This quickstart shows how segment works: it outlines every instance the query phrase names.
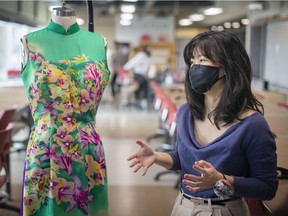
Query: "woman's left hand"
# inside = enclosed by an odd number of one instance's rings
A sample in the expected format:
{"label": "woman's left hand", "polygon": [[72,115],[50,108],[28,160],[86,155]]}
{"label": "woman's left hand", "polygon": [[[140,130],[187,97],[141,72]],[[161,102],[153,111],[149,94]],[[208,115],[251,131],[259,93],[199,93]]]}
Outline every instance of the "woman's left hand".
{"label": "woman's left hand", "polygon": [[198,161],[197,160],[193,166],[193,168],[201,173],[201,176],[198,176],[190,174],[184,174],[184,177],[183,182],[186,186],[187,189],[195,192],[200,191],[211,188],[215,185],[215,183],[221,179],[223,179],[223,174],[217,171],[213,166],[213,165],[206,161],[202,160]]}

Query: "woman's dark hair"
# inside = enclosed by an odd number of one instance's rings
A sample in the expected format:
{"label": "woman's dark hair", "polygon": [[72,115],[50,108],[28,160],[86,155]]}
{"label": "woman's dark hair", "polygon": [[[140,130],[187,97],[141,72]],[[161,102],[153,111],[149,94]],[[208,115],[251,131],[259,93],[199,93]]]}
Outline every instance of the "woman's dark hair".
{"label": "woman's dark hair", "polygon": [[204,120],[205,116],[204,95],[198,93],[193,90],[189,81],[189,69],[191,65],[191,60],[195,52],[204,56],[213,62],[220,65],[225,71],[225,82],[223,92],[217,107],[208,116],[211,122],[211,118],[213,115],[213,121],[219,130],[220,125],[228,125],[232,123],[237,119],[241,121],[240,115],[246,108],[254,110],[263,114],[264,110],[263,105],[256,99],[251,90],[252,72],[250,60],[248,55],[241,41],[234,35],[226,31],[216,32],[218,31],[208,31],[200,34],[193,38],[186,46],[184,50],[184,59],[187,67],[186,72],[185,87],[186,95],[190,110],[194,118],[200,120]]}

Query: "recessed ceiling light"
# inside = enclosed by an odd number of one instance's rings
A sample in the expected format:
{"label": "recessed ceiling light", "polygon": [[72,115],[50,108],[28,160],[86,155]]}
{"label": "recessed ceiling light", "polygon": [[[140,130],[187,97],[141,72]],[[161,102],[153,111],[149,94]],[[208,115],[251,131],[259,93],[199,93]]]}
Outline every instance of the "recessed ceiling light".
{"label": "recessed ceiling light", "polygon": [[120,8],[120,9],[122,13],[134,13],[136,11],[136,7],[133,5],[122,5]]}
{"label": "recessed ceiling light", "polygon": [[189,19],[192,21],[197,21],[195,22],[200,21],[201,21],[205,19],[205,15],[201,14],[193,14],[189,16]]}
{"label": "recessed ceiling light", "polygon": [[178,22],[180,26],[188,26],[192,24],[193,22],[189,19],[180,19],[182,20],[178,20],[180,21]]}
{"label": "recessed ceiling light", "polygon": [[247,6],[249,10],[262,10],[263,8],[263,4],[261,3],[260,3],[255,2],[251,3]]}
{"label": "recessed ceiling light", "polygon": [[238,22],[233,22],[232,25],[233,28],[239,28],[240,27],[240,23]]}
{"label": "recessed ceiling light", "polygon": [[217,29],[219,31],[224,31],[224,27],[222,26],[218,26]]}
{"label": "recessed ceiling light", "polygon": [[131,13],[122,13],[120,16],[121,19],[128,20],[132,20],[133,18],[133,14]]}
{"label": "recessed ceiling light", "polygon": [[138,0],[122,0],[125,2],[138,2]]}
{"label": "recessed ceiling light", "polygon": [[241,19],[241,23],[244,25],[248,25],[250,23],[249,19]]}
{"label": "recessed ceiling light", "polygon": [[211,29],[211,31],[217,31],[218,30],[217,26],[212,26]]}
{"label": "recessed ceiling light", "polygon": [[222,13],[224,11],[222,10],[224,9],[220,8],[213,7],[205,10],[204,9],[204,14],[209,16],[212,15],[217,15]]}
{"label": "recessed ceiling light", "polygon": [[125,26],[130,26],[132,22],[130,21],[132,20],[122,20],[121,18],[120,23],[120,25]]}
{"label": "recessed ceiling light", "polygon": [[225,22],[224,25],[225,28],[231,28],[231,22]]}

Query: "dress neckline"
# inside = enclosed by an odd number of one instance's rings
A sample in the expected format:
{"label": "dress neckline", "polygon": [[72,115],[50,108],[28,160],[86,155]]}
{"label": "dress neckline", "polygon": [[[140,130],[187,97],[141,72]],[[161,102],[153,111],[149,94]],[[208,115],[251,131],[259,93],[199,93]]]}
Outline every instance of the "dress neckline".
{"label": "dress neckline", "polygon": [[79,31],[80,29],[80,28],[77,22],[76,22],[69,27],[67,31],[65,29],[63,26],[50,20],[50,23],[48,25],[48,29],[59,34],[66,35],[70,35],[75,33]]}

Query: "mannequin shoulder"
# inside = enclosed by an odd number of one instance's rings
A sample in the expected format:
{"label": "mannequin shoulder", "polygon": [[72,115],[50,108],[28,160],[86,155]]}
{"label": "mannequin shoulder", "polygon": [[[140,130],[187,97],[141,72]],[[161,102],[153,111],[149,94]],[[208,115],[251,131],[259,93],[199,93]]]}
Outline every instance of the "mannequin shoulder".
{"label": "mannequin shoulder", "polygon": [[84,34],[91,38],[91,39],[96,40],[102,41],[105,47],[107,46],[108,42],[107,38],[103,35],[99,33],[95,32],[91,32],[87,30],[81,30],[82,32],[82,34]]}

